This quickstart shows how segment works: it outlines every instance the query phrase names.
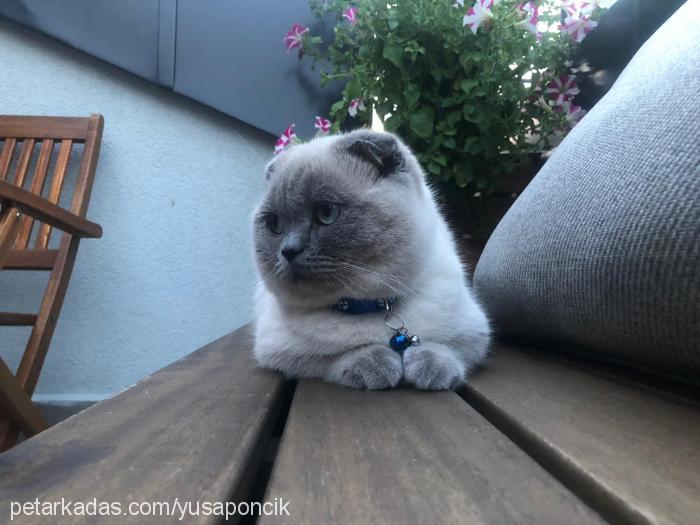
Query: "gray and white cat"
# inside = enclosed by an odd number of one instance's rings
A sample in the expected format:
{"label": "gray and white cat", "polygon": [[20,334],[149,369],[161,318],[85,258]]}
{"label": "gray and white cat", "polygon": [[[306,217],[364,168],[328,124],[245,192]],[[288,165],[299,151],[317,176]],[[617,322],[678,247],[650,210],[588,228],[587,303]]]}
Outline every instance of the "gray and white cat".
{"label": "gray and white cat", "polygon": [[[347,134],[318,138],[306,144],[293,146],[275,158],[267,167],[268,191],[255,213],[254,232],[257,265],[261,279],[256,311],[255,356],[260,365],[296,378],[318,378],[357,388],[382,389],[395,387],[401,381],[421,389],[437,390],[453,388],[464,382],[467,372],[486,356],[490,333],[487,318],[468,287],[452,237],[413,154],[396,136],[384,133],[360,130]],[[332,307],[342,298],[367,299],[398,297],[391,308],[404,320],[407,331],[420,337],[420,344],[411,345],[401,354],[391,349],[388,342],[395,332],[385,325],[383,311],[350,315]]]}

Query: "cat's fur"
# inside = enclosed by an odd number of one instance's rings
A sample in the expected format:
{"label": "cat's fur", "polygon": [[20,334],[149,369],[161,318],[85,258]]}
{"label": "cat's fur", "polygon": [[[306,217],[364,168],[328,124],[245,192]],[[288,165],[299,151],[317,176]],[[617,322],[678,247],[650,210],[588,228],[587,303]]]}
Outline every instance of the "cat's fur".
{"label": "cat's fur", "polygon": [[[268,191],[255,214],[254,227],[257,266],[262,278],[256,311],[255,356],[261,366],[285,372],[286,376],[319,378],[358,388],[379,389],[395,387],[402,380],[418,388],[435,390],[452,388],[464,382],[466,373],[485,357],[490,333],[487,319],[468,287],[452,236],[437,207],[418,162],[406,146],[391,134],[360,130],[347,134],[318,138],[306,144],[293,146],[278,156],[267,167]],[[409,331],[420,336],[422,344],[406,349],[402,357],[388,346],[392,332],[384,323],[382,312],[348,316],[329,307],[343,297],[372,299],[398,295],[394,310],[403,318]],[[323,225],[314,219],[314,208],[322,203],[339,203],[341,212],[333,224]],[[281,254],[281,248],[291,245],[304,249],[291,264]],[[282,233],[273,234],[265,217],[276,213]]]}

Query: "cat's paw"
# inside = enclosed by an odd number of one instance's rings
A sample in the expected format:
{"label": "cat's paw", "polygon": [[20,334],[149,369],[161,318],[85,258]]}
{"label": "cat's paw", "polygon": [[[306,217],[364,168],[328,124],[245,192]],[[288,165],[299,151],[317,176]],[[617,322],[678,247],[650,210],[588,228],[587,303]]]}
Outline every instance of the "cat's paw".
{"label": "cat's paw", "polygon": [[412,346],[404,352],[404,377],[406,382],[421,390],[446,390],[458,387],[464,382],[466,373],[465,366],[457,356],[457,352],[444,345],[437,343],[426,342],[419,346]]}
{"label": "cat's paw", "polygon": [[376,390],[392,388],[397,386],[402,377],[402,368],[401,357],[395,352],[389,348],[381,347],[370,347],[350,352],[336,363],[333,378],[335,382],[354,388]]}

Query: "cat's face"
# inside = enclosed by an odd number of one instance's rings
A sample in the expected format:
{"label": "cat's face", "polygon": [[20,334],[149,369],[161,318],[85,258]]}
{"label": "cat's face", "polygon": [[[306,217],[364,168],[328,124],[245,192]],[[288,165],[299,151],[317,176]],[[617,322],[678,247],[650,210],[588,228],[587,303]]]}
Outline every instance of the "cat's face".
{"label": "cat's face", "polygon": [[420,255],[421,210],[428,196],[420,169],[409,151],[392,136],[363,130],[346,135],[317,139],[307,144],[294,146],[274,160],[268,168],[269,189],[255,216],[254,232],[257,264],[267,287],[284,303],[313,306],[332,303],[343,297],[373,298],[389,295],[406,295],[411,287],[409,281]]}

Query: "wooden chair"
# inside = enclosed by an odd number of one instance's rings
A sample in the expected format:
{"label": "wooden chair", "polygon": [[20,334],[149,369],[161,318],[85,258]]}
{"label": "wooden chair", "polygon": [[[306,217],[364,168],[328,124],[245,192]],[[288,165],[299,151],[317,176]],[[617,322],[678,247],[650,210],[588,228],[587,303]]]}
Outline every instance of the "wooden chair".
{"label": "wooden chair", "polygon": [[[100,114],[84,118],[52,117],[0,116],[0,139],[3,143],[0,158],[0,269],[51,271],[38,314],[0,312],[0,326],[33,326],[32,332],[15,376],[0,357],[0,451],[13,447],[20,429],[29,437],[46,428],[47,424],[41,413],[31,400],[60,313],[81,237],[98,238],[103,233],[99,225],[85,220],[99,152],[104,119]],[[70,157],[80,154],[77,149],[83,149],[68,211],[58,204],[70,195],[63,190],[69,177]],[[63,232],[57,247],[51,241],[52,228],[57,228]],[[33,163],[33,157],[37,150],[39,155]]]}

